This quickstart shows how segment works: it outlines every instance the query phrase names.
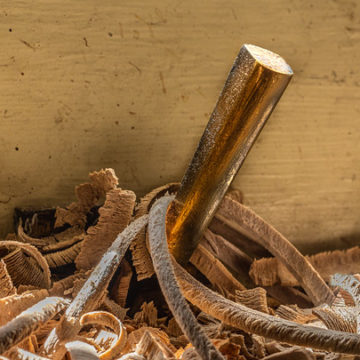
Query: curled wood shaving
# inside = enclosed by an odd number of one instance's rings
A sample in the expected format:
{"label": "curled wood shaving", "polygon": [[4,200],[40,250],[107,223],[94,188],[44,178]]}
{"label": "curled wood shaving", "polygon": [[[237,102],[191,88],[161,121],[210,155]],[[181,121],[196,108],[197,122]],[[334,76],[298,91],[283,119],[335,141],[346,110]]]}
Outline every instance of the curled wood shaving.
{"label": "curled wood shaving", "polygon": [[91,274],[77,296],[66,311],[66,317],[72,317],[79,318],[84,312],[88,312],[92,306],[97,303],[97,299],[102,297],[102,292],[106,290],[108,284],[117,267],[120,263],[130,243],[138,232],[144,227],[147,222],[147,216],[143,216],[133,222],[118,235]]}
{"label": "curled wood shaving", "polygon": [[302,309],[295,305],[285,306],[286,305],[281,305],[276,309],[275,314],[278,316],[282,318],[290,321],[294,321],[301,324],[305,324],[314,321],[317,317],[312,313],[311,309],[310,311],[306,311]]}
{"label": "curled wood shaving", "polygon": [[77,202],[73,202],[66,208],[57,208],[55,216],[56,217],[55,228],[68,224],[72,226],[77,225],[83,228],[86,223],[86,215],[90,210],[93,207],[98,204],[99,200],[103,196],[109,191],[116,188],[118,184],[118,180],[113,169],[108,168],[93,172],[89,174],[91,182],[78,185],[75,189],[75,194],[77,198]]}
{"label": "curled wood shaving", "polygon": [[82,234],[77,234],[73,236],[68,239],[65,239],[59,242],[45,246],[41,249],[42,254],[46,254],[59,251],[64,250],[72,246],[77,243],[81,242],[84,238],[84,233],[80,233]]}
{"label": "curled wood shaving", "polygon": [[295,277],[304,289],[316,306],[322,303],[332,304],[334,297],[332,292],[321,277],[305,257],[281,234],[270,225],[248,208],[226,196],[225,196],[218,209],[216,217],[222,221],[228,226],[240,233],[244,234],[263,246],[287,266],[289,270]]}
{"label": "curled wood shaving", "polygon": [[[81,339],[91,345],[96,349],[98,354],[100,354],[110,348],[116,339],[116,335],[109,330],[103,327],[92,326],[88,331],[88,334],[86,334],[86,330],[84,328],[85,334],[81,332],[81,335],[76,336],[77,339]],[[96,331],[96,333],[93,332]]]}
{"label": "curled wood shaving", "polygon": [[166,233],[165,228],[165,220],[167,207],[174,197],[168,196],[164,196],[156,201],[150,210],[149,217],[148,234],[150,253],[152,258],[155,271],[163,294],[171,311],[183,332],[188,338],[203,359],[223,359],[223,357],[213,345],[208,338],[199,325],[185,300],[178,286],[167,247]]}
{"label": "curled wood shaving", "polygon": [[51,208],[52,209],[41,209],[35,210],[23,208],[15,208],[15,219],[16,228],[19,223],[23,224],[23,228],[26,233],[31,236],[38,237],[48,236],[52,232],[55,219],[54,217],[55,213],[55,209]]}
{"label": "curled wood shaving", "polygon": [[80,319],[80,326],[91,325],[96,325],[105,326],[111,329],[116,335],[117,339],[113,343],[110,348],[100,354],[99,357],[101,359],[111,359],[120,354],[121,351],[125,345],[127,338],[127,334],[125,329],[121,321],[112,314],[108,312],[100,311],[94,311],[96,312],[85,313]]}
{"label": "curled wood shaving", "polygon": [[190,258],[190,262],[209,280],[211,284],[223,294],[229,293],[233,294],[238,290],[243,290],[247,289],[237,280],[233,276],[226,268],[211,252],[206,249],[203,245],[199,244]]}
{"label": "curled wood shaving", "polygon": [[98,304],[100,299],[102,298],[113,275],[120,263],[130,243],[138,232],[145,226],[148,220],[148,216],[144,216],[134,221],[121,233],[117,237],[104,255],[87,280],[79,292],[66,311],[64,317],[58,327],[52,332],[44,345],[45,350],[47,354],[52,354],[56,352],[56,357],[60,358],[63,353],[61,349],[60,342],[62,340],[70,339],[78,333],[81,327],[79,320],[81,316],[87,312],[92,311]]}
{"label": "curled wood shaving", "polygon": [[0,263],[0,298],[3,298],[12,295],[16,294],[16,289],[13,284],[12,280],[8,273],[6,266],[3,260],[1,260]]}
{"label": "curled wood shaving", "polygon": [[247,290],[239,291],[235,291],[235,301],[252,309],[260,311],[265,313],[269,313],[268,305],[267,304],[266,291],[262,288],[257,287],[257,288]]}
{"label": "curled wood shaving", "polygon": [[360,306],[360,279],[353,275],[334,274],[331,278],[330,282],[331,286],[337,286],[339,287],[348,293],[352,298],[356,306]]}
{"label": "curled wood shaving", "polygon": [[78,255],[80,251],[82,244],[81,242],[78,242],[73,245],[63,250],[61,250],[54,252],[49,253],[44,255],[44,257],[48,264],[50,268],[55,268],[68,264],[73,263],[75,259]]}
{"label": "curled wood shaving", "polygon": [[327,328],[335,330],[353,333],[358,333],[357,315],[353,308],[347,307],[330,307],[325,305],[321,307],[313,309],[313,313],[325,324]]}
{"label": "curled wood shaving", "polygon": [[24,311],[15,318],[0,328],[0,352],[1,354],[8,350],[13,346],[17,344],[36,330],[47,321],[51,319],[55,315],[62,310],[68,305],[69,301],[59,297],[48,297]]}
{"label": "curled wood shaving", "polygon": [[38,239],[38,238],[31,237],[30,235],[26,234],[23,228],[21,222],[18,226],[16,239],[21,242],[27,243],[34,246],[41,247],[56,243],[56,239],[53,237],[46,237]]}
{"label": "curled wood shaving", "polygon": [[[40,272],[35,272],[36,276],[35,275],[34,283],[31,283],[32,285],[39,286],[46,288],[50,288],[51,282],[50,278],[51,276],[49,267],[46,261],[42,255],[34,246],[16,241],[12,241],[6,240],[8,241],[0,241],[0,249],[8,249],[9,252],[12,249],[19,249],[26,254],[35,260],[36,264],[38,264]],[[8,271],[12,279],[17,276],[19,276],[20,271],[18,268],[12,274],[8,268]],[[28,269],[23,269],[24,272],[28,271]]]}
{"label": "curled wood shaving", "polygon": [[231,326],[241,329],[247,332],[255,334],[286,343],[314,348],[329,351],[351,354],[356,354],[360,352],[360,336],[354,334],[322,329],[285,320],[253,310],[247,307],[233,302],[217,294],[204,286],[193,278],[174,261],[173,262],[178,281],[186,298],[193,304],[203,311]]}
{"label": "curled wood shaving", "polygon": [[59,233],[54,234],[50,236],[40,238],[36,238],[32,237],[24,232],[23,227],[19,224],[17,233],[17,237],[18,241],[26,243],[35,246],[40,249],[42,253],[52,252],[64,249],[68,247],[77,242],[82,240],[84,233],[83,229],[77,226],[70,227]]}
{"label": "curled wood shaving", "polygon": [[[360,247],[357,246],[346,250],[337,250],[329,252],[324,252],[309,256],[305,256],[326,282],[329,282],[332,275],[336,273],[350,274],[360,272]],[[282,262],[275,258],[265,258],[256,260],[251,264],[250,274],[256,285],[267,286],[271,286],[277,284],[284,286],[299,286],[299,282],[297,280],[286,267]]]}
{"label": "curled wood shaving", "polygon": [[0,299],[0,326],[4,325],[18,315],[23,311],[37,303],[43,299],[48,296],[48,292],[45,288],[40,290],[36,290],[27,292],[20,295],[14,295],[10,296]]}
{"label": "curled wood shaving", "polygon": [[81,244],[81,250],[75,261],[77,269],[88,270],[97,264],[99,259],[105,252],[115,239],[118,234],[126,228],[130,221],[132,216],[135,204],[136,196],[132,191],[118,189],[114,189],[107,192],[105,203],[99,210],[99,219],[96,225],[88,229],[87,234]]}
{"label": "curled wood shaving", "polygon": [[12,281],[14,285],[18,287],[23,286],[32,286],[36,288],[41,287],[44,279],[43,273],[37,264],[30,258],[19,248],[17,248],[2,258],[2,260],[5,264]]}
{"label": "curled wood shaving", "polygon": [[76,340],[77,341],[67,342],[65,346],[69,353],[72,360],[99,360],[99,358],[96,351],[93,346],[90,345],[84,342]]}
{"label": "curled wood shaving", "polygon": [[[140,232],[130,246],[132,254],[132,258],[133,264],[136,270],[137,280],[140,281],[148,278],[154,275],[154,270],[151,258],[149,253],[147,249],[146,240],[146,233],[145,229]],[[180,184],[178,183],[170,183],[163,186],[157,188],[153,190],[142,198],[141,199],[139,204],[136,209],[135,218],[139,217],[148,213],[155,200],[167,193],[172,194],[176,192],[179,188]]]}
{"label": "curled wood shaving", "polygon": [[[186,298],[194,305],[203,311],[231,326],[239,328],[247,332],[274,339],[286,343],[310,347],[317,349],[350,354],[357,354],[360,350],[360,336],[354,334],[341,332],[302,325],[259,312],[242,305],[233,302],[217,294],[204,286],[192,277],[173,260],[173,264],[178,280]],[[167,197],[164,201],[158,200],[159,206],[154,205],[151,212],[157,210],[154,216],[150,212],[149,233],[149,237],[150,245],[152,236],[159,237],[164,245],[160,248],[150,249],[153,257],[153,251],[160,255],[162,266],[164,266],[164,254],[170,256],[167,246],[165,227],[165,214],[167,206],[171,198]],[[168,275],[172,268],[166,267],[167,281],[171,281],[170,287],[177,281]],[[161,287],[166,296],[166,287]],[[156,271],[157,265],[156,258],[154,264]],[[168,296],[171,296],[175,293],[172,290]],[[157,220],[153,226],[153,217]],[[159,279],[160,285],[163,279]],[[155,225],[155,229],[151,228]]]}

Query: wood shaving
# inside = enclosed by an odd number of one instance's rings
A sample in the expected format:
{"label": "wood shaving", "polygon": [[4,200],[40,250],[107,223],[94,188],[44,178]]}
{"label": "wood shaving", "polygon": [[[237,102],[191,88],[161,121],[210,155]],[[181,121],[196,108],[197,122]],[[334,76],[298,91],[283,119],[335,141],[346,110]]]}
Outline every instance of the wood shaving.
{"label": "wood shaving", "polygon": [[354,311],[351,311],[350,308],[344,307],[345,308],[337,307],[331,307],[324,305],[321,307],[313,310],[313,313],[325,324],[328,329],[336,330],[345,332],[354,333],[356,334],[358,330],[357,317],[358,310]]}
{"label": "wood shaving", "polygon": [[248,208],[230,198],[225,196],[219,207],[216,217],[220,219],[230,227],[240,233],[244,233],[258,243],[264,246],[286,265],[289,270],[298,280],[315,305],[323,303],[331,304],[334,300],[334,296],[332,292],[321,277],[307,260],[286,238]]}
{"label": "wood shaving", "polygon": [[125,307],[131,280],[133,275],[133,272],[130,263],[124,259],[123,259],[120,266],[118,273],[117,273],[110,291],[111,296],[114,300],[118,304],[123,307]]}
{"label": "wood shaving", "polygon": [[81,242],[78,242],[63,250],[61,250],[44,255],[45,259],[47,262],[50,268],[55,268],[63,266],[67,264],[69,264],[73,263],[75,259],[79,254],[81,250],[82,245]]}
{"label": "wood shaving", "polygon": [[128,310],[122,307],[114,301],[108,297],[106,295],[100,307],[100,309],[103,309],[112,313],[121,321],[123,321],[125,318],[126,314]]}
{"label": "wood shaving", "polygon": [[[146,332],[147,332],[153,335],[153,338],[156,338],[161,342],[168,347],[171,346],[170,340],[167,334],[163,331],[159,329],[151,327],[145,326],[131,332],[128,336],[127,342],[124,349],[124,352],[130,352],[135,351],[138,345]],[[140,351],[141,354],[143,354],[143,351]],[[141,348],[143,345],[139,347]]]}
{"label": "wood shaving", "polygon": [[122,350],[126,343],[127,338],[127,334],[125,329],[121,321],[117,317],[112,314],[108,312],[100,311],[94,311],[96,312],[85,313],[80,319],[80,325],[83,326],[91,324],[95,325],[105,326],[109,328],[116,334],[116,338],[108,349],[107,349],[99,355],[99,358],[106,360],[111,359],[120,354]]}
{"label": "wood shaving", "polygon": [[[71,233],[66,235],[70,235],[69,238],[63,238],[63,236],[56,236],[57,243],[55,243],[42,247],[41,252],[44,254],[52,253],[54,252],[63,250],[68,248],[82,241],[85,235],[84,234],[82,230],[80,232],[76,231],[74,235],[72,231]],[[57,235],[62,235],[65,233],[70,233],[68,232],[70,231],[66,230],[62,233],[61,233]]]}
{"label": "wood shaving", "polygon": [[265,347],[265,341],[263,337],[256,335],[253,334],[252,337],[252,346],[251,351],[254,356],[261,359],[261,358],[265,357],[266,352]]}
{"label": "wood shaving", "polygon": [[21,360],[50,360],[47,358],[43,357],[21,348],[17,348],[16,350],[17,354],[16,354],[18,359]]}
{"label": "wood shaving", "polygon": [[136,195],[131,191],[118,189],[114,189],[107,192],[104,206],[99,210],[100,216],[97,224],[94,226],[88,229],[87,234],[81,244],[81,250],[75,261],[76,265],[79,270],[86,270],[91,268],[97,264],[99,259],[105,252],[115,239],[118,234],[126,228],[130,221],[135,205]]}
{"label": "wood shaving", "polygon": [[143,216],[133,222],[120,234],[117,237],[104,255],[66,311],[64,317],[58,327],[51,333],[44,346],[47,354],[53,354],[60,359],[64,349],[61,346],[61,341],[76,336],[81,327],[79,320],[81,316],[87,312],[92,311],[98,305],[99,301],[103,296],[110,281],[121,261],[130,243],[138,232],[147,224],[147,216]]}
{"label": "wood shaving", "polygon": [[11,278],[8,273],[6,266],[6,265],[2,259],[0,262],[0,298],[3,298],[17,293],[16,288],[15,288]]}
{"label": "wood shaving", "polygon": [[343,291],[345,291],[350,295],[353,300],[355,305],[360,307],[360,281],[358,277],[353,275],[336,274],[332,276],[330,283],[332,286],[336,286],[340,287]]}
{"label": "wood shaving", "polygon": [[53,283],[52,287],[49,291],[49,295],[52,296],[58,296],[69,292],[69,289],[73,289],[74,285],[77,281],[82,281],[82,283],[84,283],[89,275],[90,275],[90,271],[86,272],[82,271],[80,271],[63,279]]}
{"label": "wood shaving", "polygon": [[4,325],[23,311],[44,299],[48,296],[48,292],[45,288],[40,290],[36,290],[23,293],[19,295],[17,294],[0,299],[0,326]]}
{"label": "wood shaving", "polygon": [[276,309],[275,314],[278,316],[284,319],[296,322],[301,324],[305,324],[314,321],[317,317],[312,313],[311,309],[310,311],[306,311],[302,309],[301,309],[296,305],[284,306],[286,305],[281,305]]}
{"label": "wood shaving", "polygon": [[246,290],[245,286],[239,282],[215,256],[200,243],[189,260],[201,273],[205,275],[212,285],[223,294],[232,293],[239,290]]}
{"label": "wood shaving", "polygon": [[271,297],[271,300],[269,297],[268,301],[275,300],[273,305],[274,307],[278,306],[282,304],[287,305],[297,304],[300,308],[309,308],[313,306],[313,304],[308,296],[297,288],[289,287],[275,286],[270,287],[263,287]]}
{"label": "wood shaving", "polygon": [[16,239],[21,242],[27,243],[34,246],[40,247],[48,246],[56,243],[56,240],[54,236],[47,237],[41,238],[36,238],[29,236],[31,235],[26,234],[23,228],[21,222],[18,226]]}
{"label": "wood shaving", "polygon": [[269,313],[269,311],[267,303],[266,291],[262,288],[257,288],[246,290],[241,291],[237,290],[236,289],[234,299],[237,303],[242,304],[252,309],[260,311],[260,312]]}
{"label": "wood shaving", "polygon": [[148,360],[167,359],[174,359],[174,354],[172,350],[158,337],[152,332],[147,331],[146,330],[136,348],[136,352],[140,355],[145,355]]}
{"label": "wood shaving", "polygon": [[[325,281],[329,282],[331,276],[336,273],[351,274],[360,272],[360,247],[357,246],[346,250],[337,250],[329,252],[324,252],[310,256],[305,256],[308,260],[319,273]],[[251,264],[250,275],[255,283],[255,284],[263,286],[270,286],[278,284],[285,286],[299,286],[299,282],[295,278],[282,262],[275,258],[265,258],[263,259],[256,260]]]}
{"label": "wood shaving", "polygon": [[221,236],[207,229],[204,233],[203,237],[200,243],[203,246],[213,254],[217,259],[221,261],[236,279],[248,288],[255,286],[249,276],[249,272],[250,266],[252,262],[252,258],[243,251]]}
{"label": "wood shaving", "polygon": [[90,345],[84,342],[78,341],[71,341],[73,342],[69,342],[65,345],[70,355],[71,360],[99,360],[99,358],[96,351],[93,346]]}
{"label": "wood shaving", "polygon": [[284,350],[281,352],[277,353],[264,357],[263,356],[263,360],[315,360],[317,359],[315,355],[309,350],[302,348],[296,348],[295,347],[288,349]]}
{"label": "wood shaving", "polygon": [[152,300],[150,303],[143,303],[141,307],[141,311],[137,312],[134,316],[134,322],[139,326],[144,326],[156,327],[158,324],[158,312]]}
{"label": "wood shaving", "polygon": [[96,206],[101,198],[109,191],[116,188],[118,184],[118,180],[113,169],[102,169],[102,170],[93,172],[89,174],[90,179],[90,183],[85,183],[80,185],[75,188],[75,194],[77,198],[77,202],[73,202],[66,208],[57,208],[55,216],[56,220],[55,227],[61,227],[67,224],[73,226],[79,226],[83,228],[86,223],[86,215],[92,207]]}
{"label": "wood shaving", "polygon": [[[49,267],[46,261],[42,255],[34,246],[16,241],[6,240],[8,241],[0,241],[0,252],[8,251],[8,254],[3,257],[3,261],[5,262],[8,272],[12,280],[15,285],[24,284],[28,284],[46,288],[50,288],[51,282],[51,275]],[[29,260],[33,258],[33,261]]]}
{"label": "wood shaving", "polygon": [[[0,241],[0,282],[4,297],[0,298],[0,342],[3,358],[14,359],[62,360],[79,359],[149,360],[168,359],[212,359],[243,360],[272,359],[354,359],[360,351],[360,340],[358,320],[360,295],[360,276],[356,274],[358,248],[343,251],[304,257],[280,234],[250,210],[241,204],[242,195],[235,190],[226,196],[193,256],[187,272],[172,260],[167,248],[165,226],[165,213],[171,197],[160,198],[168,192],[175,193],[179,184],[168,184],[149,193],[137,206],[136,221],[132,219],[136,194],[118,188],[116,175],[111,169],[91,173],[90,181],[76,188],[77,201],[66,208],[56,210],[23,211],[17,210],[17,236],[9,235],[6,241]],[[258,254],[269,255],[270,250],[277,258],[276,263],[284,262],[280,284],[290,285],[295,278],[297,287],[275,285],[256,287],[249,275],[250,265]],[[356,275],[327,276],[332,270],[324,265],[324,258],[342,272],[346,270],[345,262],[349,261]],[[333,287],[328,287],[321,279],[323,274]],[[49,274],[47,282],[43,282],[45,272]],[[27,273],[20,271],[26,265]],[[149,212],[150,224],[146,227]],[[132,248],[126,253],[130,242]],[[278,267],[275,272],[279,276]]]}
{"label": "wood shaving", "polygon": [[189,340],[194,346],[199,355],[205,359],[224,359],[219,352],[212,344],[195,319],[188,305],[185,301],[177,283],[175,274],[171,264],[171,260],[167,248],[165,222],[167,206],[174,198],[164,196],[155,202],[150,211],[150,216],[148,228],[150,253],[153,261],[154,267],[161,289],[170,308],[180,327]]}
{"label": "wood shaving", "polygon": [[[143,280],[149,278],[154,275],[154,270],[149,252],[148,253],[146,242],[146,233],[145,229],[140,232],[130,246],[131,251],[132,255],[133,264],[136,270],[137,276],[138,281]],[[156,200],[162,196],[167,193],[172,194],[178,190],[180,183],[170,183],[163,186],[157,188],[153,190],[142,198],[136,209],[135,218],[139,217],[149,213],[150,208]]]}
{"label": "wood shaving", "polygon": [[43,324],[67,306],[69,302],[63,298],[57,297],[47,297],[47,298],[34,305],[17,316],[5,325],[0,328],[0,353],[3,353],[11,348],[11,347],[16,345],[26,337],[30,335]]}

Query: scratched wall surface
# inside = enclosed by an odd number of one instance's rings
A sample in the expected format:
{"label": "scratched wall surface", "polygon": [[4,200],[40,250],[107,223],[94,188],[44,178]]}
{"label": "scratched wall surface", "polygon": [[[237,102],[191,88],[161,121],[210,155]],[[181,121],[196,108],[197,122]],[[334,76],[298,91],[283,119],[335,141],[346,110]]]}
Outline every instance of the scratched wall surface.
{"label": "scratched wall surface", "polygon": [[236,179],[235,186],[244,191],[246,203],[282,232],[303,251],[312,252],[322,248],[347,247],[360,241],[360,7],[355,0],[272,1],[206,0],[197,1],[151,0],[146,1],[130,0],[60,0],[28,2],[2,0],[0,10],[0,145],[0,235],[11,231],[13,209],[17,206],[43,207],[66,204],[74,198],[73,186],[87,180],[87,172],[104,167],[115,167],[122,188],[134,189],[140,196],[154,187],[170,181],[180,180],[206,124],[236,54],[243,43],[253,43],[281,54],[292,66],[295,76]]}

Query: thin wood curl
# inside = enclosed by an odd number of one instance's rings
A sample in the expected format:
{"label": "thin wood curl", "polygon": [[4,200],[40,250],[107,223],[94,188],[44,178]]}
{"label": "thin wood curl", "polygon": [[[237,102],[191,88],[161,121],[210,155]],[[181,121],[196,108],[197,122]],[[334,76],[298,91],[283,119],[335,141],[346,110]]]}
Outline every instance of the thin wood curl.
{"label": "thin wood curl", "polygon": [[[308,326],[303,325],[282,319],[254,310],[225,298],[209,289],[195,279],[190,275],[173,259],[172,265],[165,261],[161,261],[161,274],[165,277],[164,281],[170,281],[170,285],[177,280],[186,299],[203,311],[227,324],[245,331],[251,333],[291,344],[303,346],[332,352],[336,352],[350,354],[360,354],[360,335]],[[149,227],[149,241],[153,236],[157,236],[162,245],[152,250],[157,250],[157,256],[162,260],[170,256],[167,244],[165,225],[165,218],[168,204],[173,197],[165,197],[158,200],[154,207],[155,215],[150,212]],[[155,230],[150,227],[150,224],[155,220],[157,228]],[[175,270],[176,279],[167,276]],[[154,267],[159,265],[158,257],[154,263]],[[171,291],[164,291],[165,298],[166,293]],[[159,280],[160,285],[162,288],[160,278]],[[150,239],[151,232],[153,234]]]}
{"label": "thin wood curl", "polygon": [[201,357],[205,360],[223,360],[224,358],[212,343],[196,320],[181,292],[171,263],[171,258],[167,246],[165,226],[166,211],[169,204],[174,198],[174,196],[164,196],[156,201],[151,208],[149,213],[148,236],[150,253],[161,290],[171,311],[176,319],[180,327],[189,340],[193,345]]}

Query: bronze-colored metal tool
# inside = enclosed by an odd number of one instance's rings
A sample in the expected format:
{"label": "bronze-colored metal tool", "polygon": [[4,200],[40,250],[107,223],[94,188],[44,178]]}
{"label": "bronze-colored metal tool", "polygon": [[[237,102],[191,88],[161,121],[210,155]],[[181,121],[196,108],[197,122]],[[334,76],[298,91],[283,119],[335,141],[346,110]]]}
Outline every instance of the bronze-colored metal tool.
{"label": "bronze-colored metal tool", "polygon": [[176,198],[169,207],[167,215],[167,228],[170,250],[180,264],[186,264],[201,237],[203,230],[207,227],[224,195],[258,135],[283,93],[293,74],[292,70],[282,57],[272,52],[253,45],[243,45],[228,76],[226,83],[208,123],[192,160],[182,180],[181,186]]}

